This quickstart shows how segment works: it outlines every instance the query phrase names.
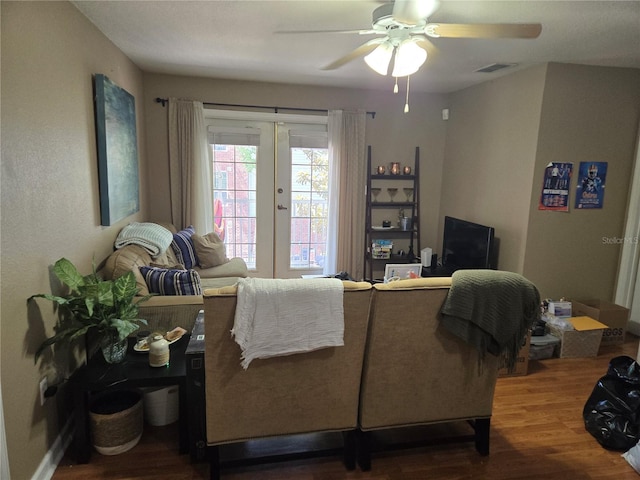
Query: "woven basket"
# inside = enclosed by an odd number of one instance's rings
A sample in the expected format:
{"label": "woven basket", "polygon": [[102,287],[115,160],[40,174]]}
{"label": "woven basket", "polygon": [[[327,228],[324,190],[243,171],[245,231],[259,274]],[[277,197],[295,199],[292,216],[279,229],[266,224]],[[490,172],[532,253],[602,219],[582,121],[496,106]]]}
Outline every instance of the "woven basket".
{"label": "woven basket", "polygon": [[108,392],[97,398],[90,407],[90,422],[93,445],[98,452],[104,455],[116,455],[127,451],[134,447],[140,440],[143,429],[143,405],[141,392],[129,390]]}

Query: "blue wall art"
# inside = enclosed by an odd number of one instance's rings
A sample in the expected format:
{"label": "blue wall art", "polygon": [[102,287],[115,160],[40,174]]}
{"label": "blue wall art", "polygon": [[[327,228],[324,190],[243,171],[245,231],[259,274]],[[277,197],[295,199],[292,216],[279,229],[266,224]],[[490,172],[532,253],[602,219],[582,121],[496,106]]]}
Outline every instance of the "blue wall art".
{"label": "blue wall art", "polygon": [[96,134],[98,154],[101,225],[109,226],[139,211],[139,182],[135,100],[132,95],[101,74],[94,74],[94,81],[96,125]]}

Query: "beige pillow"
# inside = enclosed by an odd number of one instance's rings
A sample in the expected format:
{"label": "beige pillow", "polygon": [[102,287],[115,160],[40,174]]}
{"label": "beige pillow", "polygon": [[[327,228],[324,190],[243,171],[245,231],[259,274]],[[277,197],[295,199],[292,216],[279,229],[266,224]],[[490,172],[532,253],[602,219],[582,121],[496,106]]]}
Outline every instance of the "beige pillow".
{"label": "beige pillow", "polygon": [[212,232],[202,236],[194,233],[191,238],[200,267],[204,269],[214,267],[228,262],[229,260],[226,255],[226,249],[223,242],[216,233]]}
{"label": "beige pillow", "polygon": [[145,249],[138,245],[131,244],[123,247],[113,252],[107,260],[105,267],[110,279],[115,279],[125,274],[129,271],[133,271],[135,276],[138,289],[138,295],[148,295],[149,291],[145,280],[139,270],[139,267],[148,265],[151,261],[151,257]]}

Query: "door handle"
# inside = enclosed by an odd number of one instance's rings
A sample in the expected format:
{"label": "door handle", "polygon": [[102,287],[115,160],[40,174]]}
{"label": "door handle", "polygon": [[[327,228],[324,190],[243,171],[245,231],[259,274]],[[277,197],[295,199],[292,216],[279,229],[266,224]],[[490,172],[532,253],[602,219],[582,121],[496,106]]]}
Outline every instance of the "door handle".
{"label": "door handle", "polygon": [[281,204],[278,204],[277,207],[278,210],[287,210],[287,207],[285,207]]}

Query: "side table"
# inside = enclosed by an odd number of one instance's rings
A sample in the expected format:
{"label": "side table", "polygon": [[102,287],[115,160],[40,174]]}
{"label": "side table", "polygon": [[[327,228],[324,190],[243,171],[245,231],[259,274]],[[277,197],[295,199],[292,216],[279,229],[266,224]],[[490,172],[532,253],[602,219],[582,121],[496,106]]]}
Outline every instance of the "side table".
{"label": "side table", "polygon": [[186,373],[185,350],[189,342],[190,334],[185,334],[182,338],[170,346],[170,361],[167,367],[149,367],[148,354],[133,351],[135,339],[130,337],[125,360],[118,364],[107,364],[99,351],[87,363],[75,371],[69,381],[74,403],[75,431],[73,443],[77,463],[89,463],[92,445],[90,439],[89,407],[92,395],[112,390],[131,388],[179,385],[179,453],[188,453],[188,432],[186,392]]}
{"label": "side table", "polygon": [[192,463],[207,461],[206,426],[206,413],[204,363],[205,334],[204,329],[204,311],[201,310],[196,319],[186,351],[186,367],[187,385],[186,394],[189,407],[187,414],[188,422],[189,451]]}

